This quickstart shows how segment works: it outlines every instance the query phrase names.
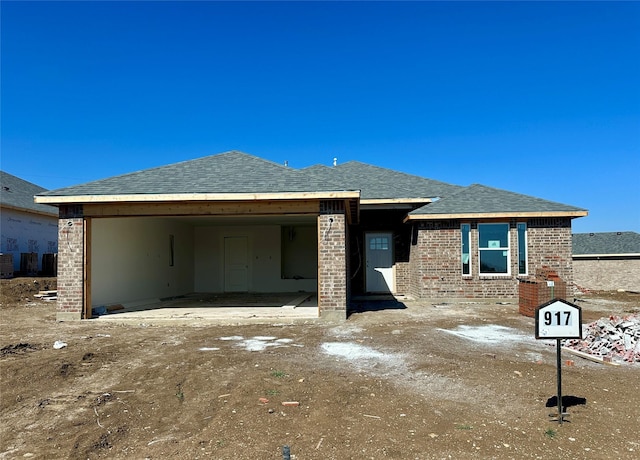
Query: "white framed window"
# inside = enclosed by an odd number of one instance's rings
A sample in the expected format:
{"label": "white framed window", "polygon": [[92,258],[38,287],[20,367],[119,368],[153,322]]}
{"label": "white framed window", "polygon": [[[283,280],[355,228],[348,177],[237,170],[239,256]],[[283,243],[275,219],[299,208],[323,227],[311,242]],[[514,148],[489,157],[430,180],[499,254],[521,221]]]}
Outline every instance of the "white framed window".
{"label": "white framed window", "polygon": [[471,253],[470,236],[471,224],[461,224],[461,260],[462,276],[471,276]]}
{"label": "white framed window", "polygon": [[478,244],[480,275],[510,275],[510,270],[509,223],[488,223],[486,224],[478,224]]}
{"label": "white framed window", "polygon": [[528,275],[528,262],[527,239],[527,223],[517,223],[517,240],[518,262],[518,275]]}

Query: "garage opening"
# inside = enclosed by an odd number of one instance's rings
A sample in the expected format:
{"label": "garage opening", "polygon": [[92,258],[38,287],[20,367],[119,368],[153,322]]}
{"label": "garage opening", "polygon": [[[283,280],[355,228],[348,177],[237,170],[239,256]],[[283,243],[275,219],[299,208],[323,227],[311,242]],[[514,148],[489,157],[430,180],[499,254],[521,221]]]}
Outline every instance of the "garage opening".
{"label": "garage opening", "polygon": [[[276,306],[294,308],[302,305],[315,307],[317,317],[317,272],[318,264],[317,217],[309,215],[268,217],[252,216],[219,217],[215,216],[176,217],[109,217],[92,219],[91,242],[91,304],[94,309],[104,307],[104,311],[139,311],[162,308],[208,307],[213,308],[255,308]],[[114,305],[124,307],[117,310],[107,308]]]}

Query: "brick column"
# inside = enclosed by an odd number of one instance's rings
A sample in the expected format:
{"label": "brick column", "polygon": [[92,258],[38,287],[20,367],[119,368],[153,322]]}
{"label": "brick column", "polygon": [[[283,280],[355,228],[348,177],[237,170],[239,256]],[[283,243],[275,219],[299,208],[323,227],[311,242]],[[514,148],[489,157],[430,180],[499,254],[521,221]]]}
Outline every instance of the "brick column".
{"label": "brick column", "polygon": [[344,212],[327,210],[318,217],[318,305],[321,318],[336,321],[345,321],[347,312],[347,268],[346,245],[346,220]]}
{"label": "brick column", "polygon": [[82,216],[82,205],[78,206],[61,206],[59,214],[58,235],[58,264],[57,287],[57,309],[56,320],[61,321],[80,320],[83,316],[83,303],[84,299],[83,291],[84,255],[84,220]]}

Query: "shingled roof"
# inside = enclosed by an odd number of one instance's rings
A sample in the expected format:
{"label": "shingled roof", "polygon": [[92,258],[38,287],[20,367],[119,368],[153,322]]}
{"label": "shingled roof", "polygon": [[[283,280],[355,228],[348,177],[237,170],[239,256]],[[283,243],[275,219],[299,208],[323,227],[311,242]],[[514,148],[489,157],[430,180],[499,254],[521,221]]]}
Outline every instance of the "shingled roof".
{"label": "shingled roof", "polygon": [[633,232],[602,232],[598,233],[578,233],[572,235],[573,256],[614,256],[629,255],[640,256],[640,234]]}
{"label": "shingled roof", "polygon": [[522,194],[489,187],[479,184],[474,184],[436,202],[417,209],[409,213],[408,219],[470,218],[477,217],[506,217],[510,215],[527,216],[570,216],[577,217],[587,215],[587,210]]}
{"label": "shingled roof", "polygon": [[219,154],[140,171],[74,186],[41,193],[41,197],[104,196],[145,195],[214,194],[250,194],[322,192],[354,190],[344,188],[341,183],[337,183],[325,178],[320,179],[292,168],[237,151],[232,151]]}
{"label": "shingled roof", "polygon": [[58,209],[50,205],[34,203],[34,196],[46,191],[46,189],[37,185],[19,178],[3,171],[0,171],[0,182],[1,186],[0,197],[0,205],[4,207],[58,217]]}
{"label": "shingled roof", "polygon": [[462,188],[459,186],[400,172],[355,161],[351,161],[332,167],[317,165],[302,169],[301,171],[323,180],[336,181],[346,187],[361,190],[361,200],[390,200],[417,199],[431,199],[451,195]]}
{"label": "shingled roof", "polygon": [[305,197],[359,199],[361,204],[397,203],[401,202],[412,203],[419,206],[434,201],[411,212],[407,219],[430,219],[448,217],[490,217],[514,215],[523,216],[583,216],[588,213],[582,209],[537,198],[475,184],[467,188],[354,161],[331,167],[317,165],[301,169],[292,168],[237,151],[219,154],[140,171],[61,189],[39,192],[37,200],[41,203],[132,201],[174,201],[290,198],[295,199]]}

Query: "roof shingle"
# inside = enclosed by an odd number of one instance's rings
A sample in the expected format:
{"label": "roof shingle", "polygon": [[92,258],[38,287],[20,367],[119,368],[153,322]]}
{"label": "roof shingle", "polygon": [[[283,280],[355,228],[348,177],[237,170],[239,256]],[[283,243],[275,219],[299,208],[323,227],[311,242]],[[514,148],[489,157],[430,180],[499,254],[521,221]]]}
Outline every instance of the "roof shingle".
{"label": "roof shingle", "polygon": [[408,213],[413,216],[428,215],[477,214],[535,212],[574,212],[587,211],[583,209],[522,194],[489,187],[479,184],[474,184],[434,203],[424,206]]}
{"label": "roof shingle", "polygon": [[337,181],[344,187],[348,186],[360,190],[362,199],[384,199],[433,198],[447,196],[462,188],[459,186],[396,171],[355,161],[351,161],[332,167],[317,165],[300,170],[321,179]]}
{"label": "roof shingle", "polygon": [[231,151],[224,153],[113,177],[70,187],[50,191],[40,194],[46,196],[128,195],[145,194],[254,193],[308,192],[325,191],[342,191],[341,186],[326,179],[317,179],[294,169],[237,151]]}
{"label": "roof shingle", "polygon": [[610,255],[614,254],[618,255],[627,254],[640,254],[640,234],[633,232],[602,232],[598,233],[578,233],[572,235],[573,255]]}
{"label": "roof shingle", "polygon": [[0,203],[9,207],[51,215],[57,217],[59,211],[53,206],[34,202],[34,196],[43,193],[46,189],[37,185],[19,178],[3,171],[0,171],[0,182],[1,186],[0,197]]}

